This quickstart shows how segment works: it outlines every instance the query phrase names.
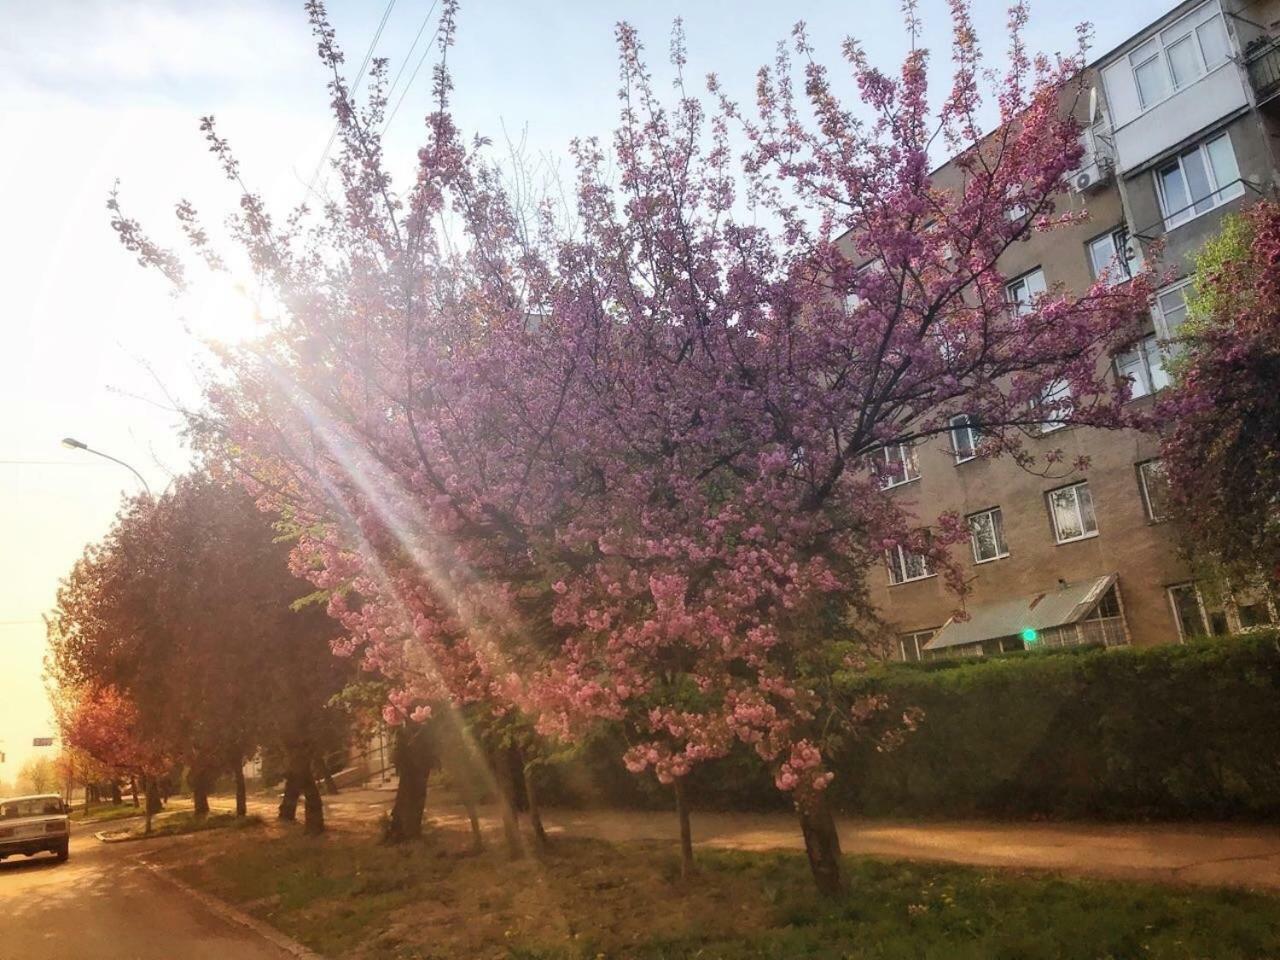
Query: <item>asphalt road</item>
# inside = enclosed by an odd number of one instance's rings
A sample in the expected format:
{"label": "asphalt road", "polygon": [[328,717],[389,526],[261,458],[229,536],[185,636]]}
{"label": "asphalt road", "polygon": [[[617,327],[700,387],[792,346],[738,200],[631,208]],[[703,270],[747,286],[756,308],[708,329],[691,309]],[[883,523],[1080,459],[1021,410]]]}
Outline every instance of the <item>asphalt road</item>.
{"label": "asphalt road", "polygon": [[0,960],[221,960],[292,960],[291,955],[254,933],[215,914],[181,890],[132,860],[145,843],[102,844],[92,837],[90,825],[73,834],[70,859],[61,865],[49,856],[9,858],[0,863]]}

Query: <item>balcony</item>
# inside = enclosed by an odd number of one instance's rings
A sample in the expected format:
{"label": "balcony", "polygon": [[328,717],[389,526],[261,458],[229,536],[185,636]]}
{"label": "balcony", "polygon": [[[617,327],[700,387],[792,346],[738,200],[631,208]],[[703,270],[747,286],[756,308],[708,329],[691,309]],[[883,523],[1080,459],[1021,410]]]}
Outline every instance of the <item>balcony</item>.
{"label": "balcony", "polygon": [[1258,107],[1269,103],[1280,96],[1280,37],[1263,37],[1251,43],[1246,52],[1245,64]]}

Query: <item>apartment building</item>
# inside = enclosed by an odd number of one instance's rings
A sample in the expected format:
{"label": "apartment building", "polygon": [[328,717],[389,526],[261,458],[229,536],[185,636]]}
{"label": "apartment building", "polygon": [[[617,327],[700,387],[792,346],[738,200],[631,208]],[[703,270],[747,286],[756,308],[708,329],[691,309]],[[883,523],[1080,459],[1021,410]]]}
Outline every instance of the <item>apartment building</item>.
{"label": "apartment building", "polygon": [[[1277,610],[1263,598],[1222,598],[1197,584],[1179,552],[1176,534],[1167,520],[1157,441],[1142,433],[1063,426],[1029,442],[1090,459],[1089,470],[1046,480],[1006,460],[974,457],[976,430],[959,419],[949,437],[885,453],[896,460],[886,484],[908,504],[927,505],[928,516],[952,509],[970,520],[971,592],[964,598],[965,618],[954,618],[958,600],[923,559],[901,551],[887,557],[883,576],[872,576],[872,599],[898,632],[896,654],[903,659],[991,655],[1027,648],[1093,643],[1147,645],[1218,634],[1276,620]],[[1061,206],[1089,212],[1087,221],[1033,237],[1010,250],[1001,263],[1011,303],[1023,302],[1056,285],[1083,292],[1101,273],[1122,283],[1139,259],[1154,263],[1175,277],[1157,296],[1148,333],[1131,351],[1110,359],[1114,376],[1131,378],[1133,404],[1149,404],[1168,381],[1165,350],[1185,316],[1185,295],[1197,250],[1218,230],[1223,216],[1273,192],[1277,183],[1276,122],[1280,117],[1280,1],[1188,0],[1091,64],[1084,78],[1095,92],[1076,105],[1088,152]],[[943,187],[953,172],[946,164],[934,174]]]}

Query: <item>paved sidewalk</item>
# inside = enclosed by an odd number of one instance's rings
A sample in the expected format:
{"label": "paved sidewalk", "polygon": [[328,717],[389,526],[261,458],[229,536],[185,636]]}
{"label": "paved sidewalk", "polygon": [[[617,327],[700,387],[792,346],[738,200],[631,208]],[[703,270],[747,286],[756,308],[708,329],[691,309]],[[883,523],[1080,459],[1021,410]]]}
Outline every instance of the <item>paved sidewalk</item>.
{"label": "paved sidewalk", "polygon": [[[1212,824],[1049,824],[968,821],[915,823],[841,819],[839,826],[844,853],[1022,869],[1041,869],[1073,874],[1215,886],[1237,886],[1280,891],[1280,827]],[[695,845],[746,850],[804,849],[796,819],[783,814],[693,813],[692,823]],[[646,840],[677,842],[679,829],[673,812],[551,809],[543,812],[549,832],[619,841]],[[387,788],[348,790],[335,797],[325,797],[326,813],[334,822],[374,820],[390,807],[393,794]],[[464,813],[444,791],[430,792],[427,816],[436,826],[447,829],[469,829]],[[495,809],[485,808],[483,819],[487,832],[501,829]],[[275,813],[270,799],[258,796],[251,802],[256,813]]]}

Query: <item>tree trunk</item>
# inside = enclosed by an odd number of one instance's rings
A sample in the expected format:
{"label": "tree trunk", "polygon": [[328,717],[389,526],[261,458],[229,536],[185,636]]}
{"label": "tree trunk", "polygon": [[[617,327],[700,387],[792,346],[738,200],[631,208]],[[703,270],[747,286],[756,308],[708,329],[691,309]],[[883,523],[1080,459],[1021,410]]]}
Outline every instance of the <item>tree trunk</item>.
{"label": "tree trunk", "polygon": [[800,806],[799,813],[806,851],[814,880],[820,894],[829,897],[837,896],[842,892],[840,843],[834,819],[824,793],[818,793]]}
{"label": "tree trunk", "polygon": [[485,847],[478,812],[478,808],[471,787],[466,787],[463,796],[463,803],[469,819],[472,839],[472,848],[474,853],[481,853]]}
{"label": "tree trunk", "polygon": [[391,760],[397,771],[398,781],[395,797],[384,837],[387,843],[394,844],[419,839],[421,835],[431,765],[434,758],[428,732],[421,724],[405,723],[395,729]]}
{"label": "tree trunk", "polygon": [[235,815],[240,818],[247,816],[247,794],[245,778],[242,763],[237,762],[234,772],[235,782]]}
{"label": "tree trunk", "polygon": [[505,748],[499,748],[492,753],[492,768],[496,784],[505,840],[509,858],[513,860],[520,859],[524,856],[524,850],[515,803],[515,786],[513,778],[510,752]]}
{"label": "tree trunk", "polygon": [[681,872],[681,878],[688,879],[694,871],[694,865],[690,813],[683,777],[676,777],[673,783],[680,834]]}
{"label": "tree trunk", "polygon": [[304,801],[304,833],[308,835],[321,835],[325,830],[323,806],[322,798],[314,778],[306,776],[302,785]]}
{"label": "tree trunk", "polygon": [[120,805],[123,801],[119,784],[118,782],[113,780],[110,785],[111,793],[111,801],[113,805]]}
{"label": "tree trunk", "polygon": [[286,774],[282,798],[278,810],[278,819],[290,822],[295,822],[298,802],[302,791],[302,782],[291,768]]}
{"label": "tree trunk", "polygon": [[545,849],[548,841],[547,835],[541,818],[533,766],[525,761],[522,751],[516,750],[516,756],[522,770],[526,801],[535,842],[535,847],[539,850]]}
{"label": "tree trunk", "polygon": [[145,825],[144,830],[147,835],[151,833],[153,816],[162,809],[159,785],[155,776],[145,776],[144,780],[145,802],[144,812],[145,816]]}
{"label": "tree trunk", "polygon": [[130,787],[132,798],[132,804],[135,808],[139,807],[139,796],[137,778],[136,776],[131,776],[130,781]]}
{"label": "tree trunk", "polygon": [[193,800],[193,813],[198,818],[208,817],[210,811],[209,800],[209,794],[214,778],[210,770],[204,769],[198,769],[191,772],[191,781]]}

